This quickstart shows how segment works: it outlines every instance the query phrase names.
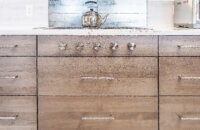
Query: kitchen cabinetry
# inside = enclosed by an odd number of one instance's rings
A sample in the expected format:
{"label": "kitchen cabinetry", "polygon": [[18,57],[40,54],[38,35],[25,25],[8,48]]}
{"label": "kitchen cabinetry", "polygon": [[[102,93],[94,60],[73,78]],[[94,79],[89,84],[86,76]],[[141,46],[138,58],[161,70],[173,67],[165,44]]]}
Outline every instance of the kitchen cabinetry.
{"label": "kitchen cabinetry", "polygon": [[151,130],[155,130],[158,128],[157,121],[158,116],[157,111],[157,97],[73,97],[61,96],[63,97],[57,96],[41,96],[39,99],[39,128],[42,130],[58,130],[56,129],[63,130],[89,130],[98,130],[102,129],[109,130],[119,130],[123,129],[130,130],[135,129],[144,130],[148,129]]}
{"label": "kitchen cabinetry", "polygon": [[190,129],[193,130],[200,129],[200,113],[199,109],[200,101],[199,103],[200,97],[200,56],[199,45],[200,36],[160,36],[159,47],[159,77],[160,99],[160,107],[159,111],[160,115],[160,130],[186,130]]}
{"label": "kitchen cabinetry", "polygon": [[0,130],[58,130],[92,130],[97,129],[114,130],[123,129],[130,130],[134,129],[141,130],[163,130],[172,129],[176,130],[199,129],[200,114],[199,110],[200,68],[199,66],[200,62],[198,47],[199,36],[152,36],[147,36],[1,36],[0,39],[0,124]]}
{"label": "kitchen cabinetry", "polygon": [[69,57],[51,58],[41,57],[38,59],[39,79],[39,95],[75,95],[73,96],[81,95],[91,96],[92,95],[108,95],[113,96],[117,95],[126,96],[124,95],[131,96],[157,96],[157,60],[156,58],[136,57],[138,58],[130,57],[97,57],[99,58],[91,57]]}
{"label": "kitchen cabinetry", "polygon": [[36,68],[36,36],[0,36],[0,130],[37,130],[37,97]]}

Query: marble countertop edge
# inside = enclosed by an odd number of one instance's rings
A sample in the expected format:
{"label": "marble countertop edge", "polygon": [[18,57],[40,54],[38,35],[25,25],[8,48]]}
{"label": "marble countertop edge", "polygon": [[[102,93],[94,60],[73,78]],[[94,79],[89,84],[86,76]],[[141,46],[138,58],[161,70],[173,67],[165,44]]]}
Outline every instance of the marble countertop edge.
{"label": "marble countertop edge", "polygon": [[147,29],[0,29],[0,35],[200,35],[200,29],[177,29],[165,30]]}

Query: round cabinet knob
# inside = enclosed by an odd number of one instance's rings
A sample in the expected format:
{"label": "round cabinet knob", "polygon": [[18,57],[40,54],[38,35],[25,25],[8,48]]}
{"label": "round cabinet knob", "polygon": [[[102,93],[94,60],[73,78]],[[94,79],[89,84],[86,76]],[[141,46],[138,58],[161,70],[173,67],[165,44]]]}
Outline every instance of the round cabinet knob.
{"label": "round cabinet knob", "polygon": [[84,47],[84,43],[78,43],[77,48],[76,46],[77,51],[81,52],[82,51]]}
{"label": "round cabinet knob", "polygon": [[101,47],[101,43],[94,43],[93,50],[94,48],[94,51],[98,52]]}
{"label": "round cabinet knob", "polygon": [[134,51],[136,47],[135,43],[128,43],[128,47],[129,51]]}
{"label": "round cabinet knob", "polygon": [[111,49],[112,51],[116,51],[118,49],[119,45],[116,43],[111,43]]}
{"label": "round cabinet knob", "polygon": [[59,48],[61,51],[66,50],[67,46],[67,43],[61,42],[58,47],[59,47]]}

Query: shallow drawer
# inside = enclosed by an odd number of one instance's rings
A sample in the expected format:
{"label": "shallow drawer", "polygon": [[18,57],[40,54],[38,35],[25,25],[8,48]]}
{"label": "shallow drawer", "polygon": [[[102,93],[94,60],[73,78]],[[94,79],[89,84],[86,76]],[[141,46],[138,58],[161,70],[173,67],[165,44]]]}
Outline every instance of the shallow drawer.
{"label": "shallow drawer", "polygon": [[157,98],[151,97],[139,97],[135,98],[129,97],[64,97],[66,96],[58,97],[53,97],[39,96],[39,130],[123,130],[121,129],[128,130],[157,130],[158,124],[158,113]]}
{"label": "shallow drawer", "polygon": [[36,102],[36,97],[28,96],[30,97],[24,96],[16,96],[18,97],[12,96],[13,97],[7,96],[1,96],[0,99],[0,130],[37,130],[36,115],[37,115]]}
{"label": "shallow drawer", "polygon": [[190,58],[192,57],[185,58],[177,57],[179,58],[172,57],[170,58],[160,58],[160,94],[163,95],[199,95],[200,93],[200,58]]}
{"label": "shallow drawer", "polygon": [[35,58],[31,58],[13,57],[1,57],[0,60],[0,95],[35,95],[36,93],[36,60]]}
{"label": "shallow drawer", "polygon": [[200,56],[200,36],[160,36],[159,46],[160,56]]}
{"label": "shallow drawer", "polygon": [[96,58],[85,58],[87,57],[79,58],[54,58],[39,58],[38,64],[39,72],[39,94],[42,95],[157,95],[157,58],[138,58],[140,57],[132,58],[134,57],[128,58],[106,58],[102,57]]}
{"label": "shallow drawer", "polygon": [[191,96],[184,97],[180,96],[182,97],[161,97],[160,100],[160,130],[199,130],[200,128],[200,97],[189,97]]}
{"label": "shallow drawer", "polygon": [[0,56],[36,56],[36,36],[0,36]]}
{"label": "shallow drawer", "polygon": [[[42,56],[157,56],[157,52],[158,40],[157,36],[39,36],[39,55]],[[117,43],[118,45],[116,51],[112,51],[111,48],[111,43]],[[134,43],[135,46],[132,47],[133,51],[129,51],[128,44],[129,43]],[[94,50],[94,45],[99,44],[97,43],[101,43],[101,47],[95,49],[97,49],[98,50]],[[85,46],[80,47],[79,43],[81,43]]]}

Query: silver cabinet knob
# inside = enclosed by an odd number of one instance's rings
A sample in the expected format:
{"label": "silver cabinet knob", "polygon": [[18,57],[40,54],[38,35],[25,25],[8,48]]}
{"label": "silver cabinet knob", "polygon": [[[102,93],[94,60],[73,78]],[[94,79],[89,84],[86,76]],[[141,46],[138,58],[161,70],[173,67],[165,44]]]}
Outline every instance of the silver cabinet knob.
{"label": "silver cabinet knob", "polygon": [[77,51],[81,52],[82,51],[84,47],[84,43],[80,42],[79,44],[78,42],[77,48],[76,46]]}
{"label": "silver cabinet knob", "polygon": [[111,46],[110,47],[112,51],[116,51],[118,48],[119,47],[117,43],[111,43]]}
{"label": "silver cabinet knob", "polygon": [[59,48],[61,51],[66,50],[67,46],[67,43],[61,42],[58,47],[59,47]]}
{"label": "silver cabinet knob", "polygon": [[136,47],[135,43],[128,43],[128,47],[129,51],[134,51]]}
{"label": "silver cabinet knob", "polygon": [[94,48],[94,51],[98,52],[101,46],[101,43],[94,43],[93,50]]}

